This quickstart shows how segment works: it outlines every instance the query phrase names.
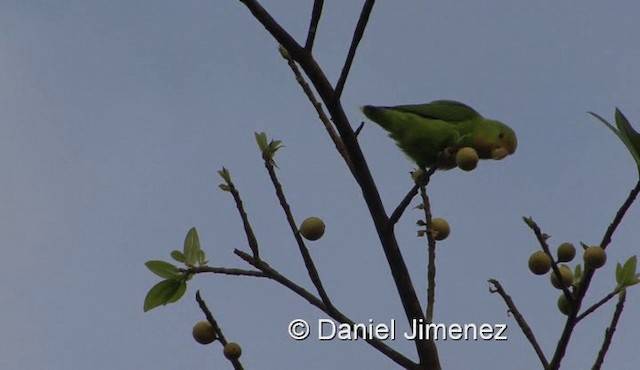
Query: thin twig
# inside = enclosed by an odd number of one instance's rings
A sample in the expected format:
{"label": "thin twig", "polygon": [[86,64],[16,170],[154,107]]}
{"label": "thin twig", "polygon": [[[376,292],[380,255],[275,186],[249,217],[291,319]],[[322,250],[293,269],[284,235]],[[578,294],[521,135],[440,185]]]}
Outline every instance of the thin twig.
{"label": "thin twig", "polygon": [[264,163],[274,187],[278,199],[297,243],[310,279],[316,288],[322,300],[328,309],[334,309],[333,305],[323,285],[312,258],[299,232],[295,221],[281,185],[278,179],[271,161],[266,157]]}
{"label": "thin twig", "polygon": [[[334,307],[330,309],[326,306],[322,300],[284,276],[264,261],[255,259],[245,252],[235,249],[234,253],[251,265],[263,272],[268,278],[277,282],[286,287],[304,299],[312,305],[316,307],[338,322],[348,324],[352,326],[356,323]],[[373,337],[363,338],[366,342],[396,363],[406,369],[419,369],[418,365],[400,353],[388,346],[379,339]]]}
{"label": "thin twig", "polygon": [[532,330],[527,323],[523,315],[518,310],[510,296],[506,292],[498,281],[494,279],[490,279],[487,281],[495,287],[490,289],[490,293],[498,293],[503,299],[509,308],[509,312],[513,314],[515,319],[525,336],[530,342],[544,367],[547,368],[548,362],[541,348],[538,343]]}
{"label": "thin twig", "polygon": [[427,171],[422,170],[424,174],[422,178],[418,180],[414,186],[409,191],[393,212],[389,218],[388,225],[389,227],[393,227],[397,223],[404,212],[410,203],[417,194],[421,184],[428,185],[431,177],[438,167],[436,164]]}
{"label": "thin twig", "polygon": [[351,44],[340,76],[335,88],[335,98],[338,99],[340,98],[355,55],[356,50],[364,34],[375,0],[367,0],[364,4],[355,30],[353,36]]}
{"label": "thin twig", "polygon": [[357,128],[354,133],[356,137],[359,136],[359,135],[361,131],[364,127],[365,123],[363,120],[360,125]]}
{"label": "thin twig", "polygon": [[305,48],[308,52],[312,51],[318,24],[321,17],[323,6],[323,0],[315,0],[314,3],[310,23],[308,31],[307,39],[305,44]]}
{"label": "thin twig", "polygon": [[[577,313],[595,272],[595,269],[587,267],[581,280],[574,303],[574,308],[570,313],[558,343],[552,360],[548,370],[555,370],[559,369],[561,361],[565,354],[571,335],[576,324]],[[600,245],[604,249],[608,246],[615,231],[621,222],[627,211],[633,203],[640,191],[640,179],[631,191],[627,198],[617,212],[612,222],[607,229]]]}
{"label": "thin twig", "polygon": [[420,190],[423,203],[423,208],[425,216],[425,220],[427,227],[428,255],[427,282],[428,286],[427,295],[426,323],[432,323],[433,321],[435,302],[435,291],[436,267],[435,263],[436,253],[436,241],[433,234],[431,233],[432,221],[432,217],[429,199],[426,191],[426,185],[421,185]]}
{"label": "thin twig", "polygon": [[[221,343],[223,347],[228,343],[222,331],[214,317],[204,301],[201,296],[199,289],[196,293],[196,300],[200,308],[206,316],[207,320],[212,326],[216,334],[218,339]],[[233,365],[235,370],[242,370],[244,369],[242,365],[238,359],[228,359]]]}
{"label": "thin twig", "polygon": [[194,267],[185,269],[178,268],[178,272],[191,274],[206,273],[212,273],[225,275],[242,276],[263,277],[267,277],[265,274],[259,271],[247,270],[235,268],[216,267],[206,266],[202,266],[198,267]]}
{"label": "thin twig", "polygon": [[616,296],[619,292],[617,289],[612,292],[608,294],[598,302],[587,309],[582,313],[576,317],[576,324],[590,314],[610,300],[612,298]]}
{"label": "thin twig", "polygon": [[606,329],[605,333],[605,337],[603,341],[602,345],[597,358],[591,370],[599,370],[603,364],[604,358],[608,350],[610,345],[617,326],[618,322],[623,310],[626,297],[626,290],[622,290],[619,295],[618,302],[612,318],[610,326]]}
{"label": "thin twig", "polygon": [[351,162],[345,148],[344,144],[332,124],[326,113],[325,113],[321,103],[317,100],[312,90],[308,84],[304,79],[297,65],[288,52],[284,54],[284,55],[290,68],[294,74],[296,80],[316,111],[320,120],[323,124],[330,138],[334,144],[338,152],[343,158],[349,167],[351,168]]}
{"label": "thin twig", "polygon": [[226,181],[228,186],[228,190],[232,195],[239,213],[241,217],[247,239],[248,244],[255,258],[259,258],[259,249],[257,240],[254,234],[251,226],[241,198],[239,193],[232,181]]}

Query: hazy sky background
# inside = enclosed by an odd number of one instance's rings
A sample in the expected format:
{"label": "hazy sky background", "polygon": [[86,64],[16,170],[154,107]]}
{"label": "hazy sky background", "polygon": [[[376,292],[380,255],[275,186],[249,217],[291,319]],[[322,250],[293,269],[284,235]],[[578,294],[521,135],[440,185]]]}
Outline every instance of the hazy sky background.
{"label": "hazy sky background", "polygon": [[[231,369],[218,344],[204,347],[191,340],[191,326],[204,318],[192,297],[200,288],[229,340],[242,344],[245,369],[390,369],[396,365],[363,342],[293,341],[286,333],[288,322],[299,317],[314,322],[326,316],[278,284],[263,279],[202,275],[194,277],[182,302],[142,313],[143,296],[159,280],[142,265],[149,259],[168,259],[171,249],[180,249],[189,227],[196,226],[212,266],[247,267],[232,251],[249,249],[231,197],[216,187],[221,181],[215,172],[226,165],[244,199],[265,260],[291,279],[313,290],[262,163],[253,135],[262,130],[286,145],[278,154],[279,175],[297,220],[316,214],[326,220],[327,234],[319,241],[308,244],[327,289],[337,306],[356,322],[396,320],[405,329],[404,314],[361,194],[271,38],[240,2],[232,0],[182,1],[3,1],[0,10],[0,254],[0,369]],[[451,171],[434,176],[430,189],[434,215],[448,218],[452,228],[451,238],[439,244],[436,321],[447,323],[507,323],[508,342],[438,342],[444,369],[539,369],[538,359],[498,295],[488,294],[487,278],[498,278],[524,313],[550,359],[565,318],[556,309],[557,290],[527,270],[527,258],[538,246],[520,216],[534,216],[555,246],[565,241],[597,244],[638,177],[633,160],[613,134],[585,112],[594,111],[611,120],[616,106],[640,129],[640,3],[635,0],[564,2],[551,1],[521,2],[495,1],[378,1],[343,94],[343,105],[354,127],[364,119],[357,107],[364,104],[391,105],[447,98],[467,102],[486,116],[507,122],[519,134],[518,152],[503,161],[482,162],[474,172]],[[413,184],[407,174],[413,167],[379,127],[368,123],[358,138],[389,213]],[[332,82],[338,79],[362,1],[326,1],[314,53]],[[634,205],[614,237],[607,265],[598,273],[586,302],[592,304],[614,287],[614,264],[638,253],[640,209]],[[604,368],[637,370],[640,318],[638,289],[632,289]],[[591,368],[614,308],[609,304],[577,328],[562,369]],[[395,232],[423,304],[426,299],[425,240],[414,237],[419,212],[407,211]],[[300,42],[304,42],[312,1],[264,1],[264,5]],[[387,343],[415,360],[412,342],[400,340]]]}

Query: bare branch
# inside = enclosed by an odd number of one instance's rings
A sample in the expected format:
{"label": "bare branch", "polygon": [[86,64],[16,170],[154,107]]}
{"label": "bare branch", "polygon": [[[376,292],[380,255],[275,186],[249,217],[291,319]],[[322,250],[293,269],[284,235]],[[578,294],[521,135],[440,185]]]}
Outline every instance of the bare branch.
{"label": "bare branch", "polygon": [[438,167],[437,165],[433,165],[428,171],[424,172],[423,178],[419,179],[416,183],[403,199],[393,212],[389,218],[388,225],[389,227],[393,227],[397,223],[404,212],[412,200],[417,194],[421,184],[427,186],[430,181],[431,176],[434,174]]}
{"label": "bare branch", "polygon": [[[201,297],[199,289],[196,293],[196,300],[200,308],[206,316],[207,320],[212,326],[216,334],[218,339],[224,347],[228,343],[222,331],[214,317],[203,299]],[[244,369],[239,360],[240,359],[229,359],[232,363],[234,367],[234,370],[242,370]]]}
{"label": "bare branch", "polygon": [[367,0],[363,6],[352,40],[345,63],[338,81],[335,88],[335,98],[338,99],[340,98],[355,55],[356,50],[363,36],[373,7],[375,3],[375,0]]}
{"label": "bare branch", "polygon": [[619,299],[614,312],[610,326],[606,329],[605,333],[605,337],[597,358],[591,370],[599,370],[604,362],[604,358],[608,350],[610,345],[617,326],[618,322],[623,310],[626,297],[626,290],[622,290],[619,295]]}
{"label": "bare branch", "polygon": [[[273,280],[288,288],[295,293],[325,313],[330,317],[339,322],[348,324],[352,326],[356,324],[350,319],[334,307],[329,308],[318,298],[308,291],[287,278],[271,267],[267,263],[262,260],[256,259],[244,252],[237,249],[233,252],[247,262],[264,273],[268,278]],[[377,338],[362,338],[368,343],[396,363],[406,369],[419,369],[418,365],[400,353],[396,351]]]}
{"label": "bare branch", "polygon": [[352,165],[343,142],[333,126],[329,118],[325,113],[321,103],[316,98],[313,92],[301,74],[295,62],[286,50],[281,50],[281,53],[287,61],[289,66],[294,74],[296,80],[315,109],[329,136],[333,142],[337,150],[344,160],[351,170]]}
{"label": "bare branch", "polygon": [[259,271],[247,270],[235,268],[216,267],[204,266],[196,267],[185,269],[178,268],[178,272],[191,274],[206,273],[212,273],[225,275],[240,276],[265,277],[267,277],[265,274]]}
{"label": "bare branch", "polygon": [[620,292],[617,289],[612,292],[608,294],[598,302],[584,311],[584,312],[576,317],[576,324],[590,314],[603,305]]}
{"label": "bare branch", "polygon": [[257,240],[254,234],[251,226],[241,198],[239,193],[232,181],[228,181],[225,179],[226,184],[228,187],[228,191],[231,193],[236,204],[237,209],[242,219],[243,225],[247,239],[248,244],[253,253],[254,257],[259,258],[259,249]]}
{"label": "bare branch", "polygon": [[323,6],[324,0],[315,0],[314,3],[310,23],[307,38],[305,45],[305,49],[309,52],[311,52],[313,47],[314,42],[318,24],[321,17]]}
{"label": "bare branch", "polygon": [[425,216],[425,220],[427,227],[428,255],[427,282],[428,287],[427,292],[427,302],[426,317],[427,323],[432,323],[434,314],[435,302],[435,289],[436,267],[435,263],[436,253],[436,242],[434,236],[431,232],[432,222],[432,217],[429,199],[426,190],[426,185],[421,185],[420,190],[423,203],[423,208]]}
{"label": "bare branch", "polygon": [[284,194],[282,187],[278,179],[273,166],[268,158],[265,159],[264,163],[274,187],[281,206],[297,243],[310,279],[316,288],[322,300],[329,310],[334,308],[329,297],[324,288],[318,272],[310,254],[298,230],[297,224],[294,219],[289,205]]}
{"label": "bare branch", "polygon": [[509,308],[509,312],[513,314],[515,319],[525,336],[530,342],[544,367],[547,368],[548,362],[531,329],[524,318],[524,317],[518,310],[510,296],[506,292],[498,281],[494,279],[487,280],[494,287],[489,289],[491,293],[498,293],[503,299]]}

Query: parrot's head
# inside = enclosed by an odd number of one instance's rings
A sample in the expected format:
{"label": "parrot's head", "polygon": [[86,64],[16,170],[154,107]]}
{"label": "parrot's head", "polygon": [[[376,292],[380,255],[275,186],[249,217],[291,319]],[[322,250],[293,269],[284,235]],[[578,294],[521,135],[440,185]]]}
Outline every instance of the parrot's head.
{"label": "parrot's head", "polygon": [[482,132],[477,134],[474,146],[477,151],[480,158],[499,160],[514,153],[517,147],[517,138],[515,132],[508,126],[498,121],[486,120],[487,125],[483,127]]}

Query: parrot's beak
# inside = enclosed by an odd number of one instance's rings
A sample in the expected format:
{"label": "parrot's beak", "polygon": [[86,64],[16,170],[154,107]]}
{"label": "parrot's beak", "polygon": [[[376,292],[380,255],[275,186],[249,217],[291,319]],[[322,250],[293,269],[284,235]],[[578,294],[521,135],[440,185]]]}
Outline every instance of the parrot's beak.
{"label": "parrot's beak", "polygon": [[495,160],[500,160],[509,155],[510,154],[508,150],[506,148],[500,147],[502,148],[497,148],[492,150],[491,154],[491,158]]}
{"label": "parrot's beak", "polygon": [[504,143],[505,145],[491,150],[491,158],[495,160],[500,160],[509,155],[514,153],[517,147],[517,140],[514,135],[511,140],[506,140]]}

